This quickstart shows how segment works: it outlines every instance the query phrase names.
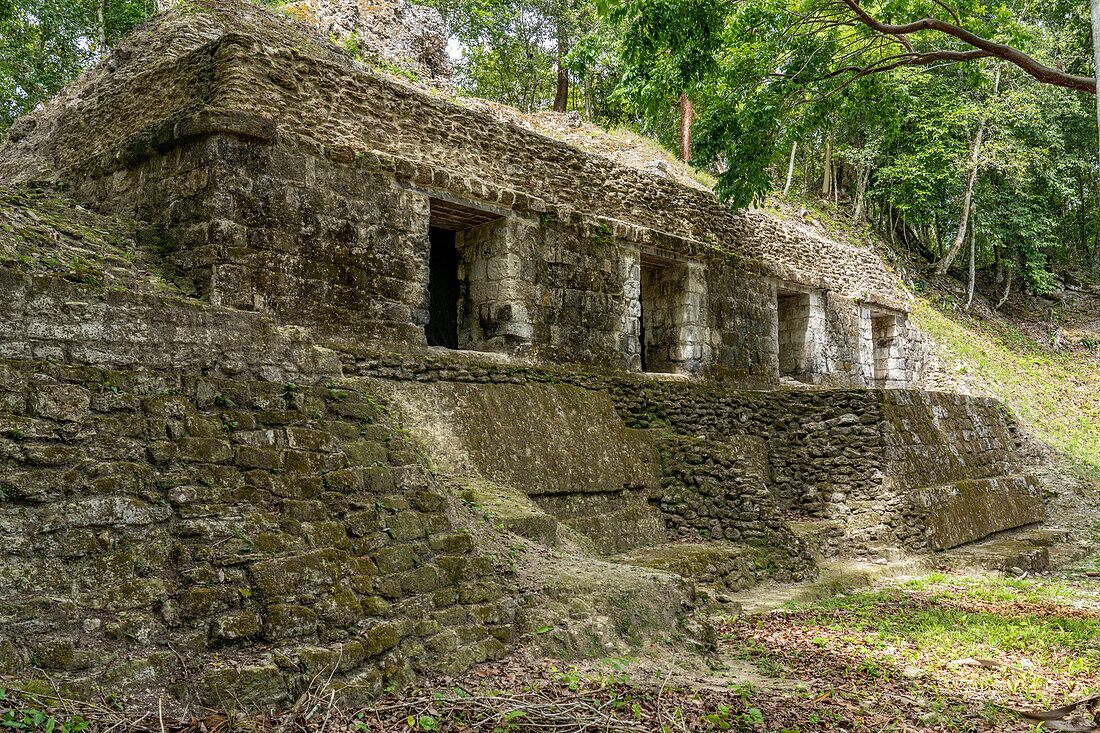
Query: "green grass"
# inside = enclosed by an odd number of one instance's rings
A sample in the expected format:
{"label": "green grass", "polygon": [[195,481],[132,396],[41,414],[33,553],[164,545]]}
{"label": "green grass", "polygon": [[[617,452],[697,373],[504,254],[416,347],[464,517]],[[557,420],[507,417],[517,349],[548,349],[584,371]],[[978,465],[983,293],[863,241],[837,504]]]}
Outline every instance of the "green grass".
{"label": "green grass", "polygon": [[975,689],[996,690],[1002,698],[1014,696],[1041,704],[1059,704],[1059,690],[1081,684],[1094,687],[1100,664],[1100,617],[1077,614],[1064,603],[1072,601],[1079,589],[1054,583],[982,578],[938,577],[910,582],[896,588],[861,593],[814,603],[796,623],[814,628],[813,644],[823,649],[845,649],[863,662],[863,671],[885,665],[911,664],[928,674],[950,680],[963,673],[953,671],[952,660],[968,659],[994,659],[1010,666],[992,670],[970,668],[968,685]]}
{"label": "green grass", "polygon": [[930,302],[919,298],[914,305],[913,313],[922,331],[941,347],[941,354],[959,361],[961,371],[969,372],[985,383],[991,393],[1002,401],[1041,439],[1061,451],[1095,477],[1100,473],[1100,360],[1068,352],[1054,352],[1037,343],[1026,333],[1006,322],[980,322],[968,318],[949,316]]}

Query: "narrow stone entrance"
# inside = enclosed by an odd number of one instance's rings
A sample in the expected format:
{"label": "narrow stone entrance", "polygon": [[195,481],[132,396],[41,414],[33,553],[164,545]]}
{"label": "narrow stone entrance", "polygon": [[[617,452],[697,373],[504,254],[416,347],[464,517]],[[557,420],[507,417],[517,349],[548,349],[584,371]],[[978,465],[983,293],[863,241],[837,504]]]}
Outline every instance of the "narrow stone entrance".
{"label": "narrow stone entrance", "polygon": [[635,302],[641,370],[649,373],[694,374],[700,371],[704,356],[707,336],[705,307],[706,287],[703,268],[699,263],[672,259],[652,252],[643,252],[640,256],[637,282],[631,280],[631,287],[636,287],[637,298]]}
{"label": "narrow stone entrance", "polygon": [[680,340],[678,310],[678,301],[682,299],[685,276],[684,265],[650,256],[643,256],[641,261],[640,300],[641,311],[640,317],[641,365],[643,371],[662,373],[677,372],[676,351]]}
{"label": "narrow stone entrance", "polygon": [[480,321],[479,305],[485,294],[487,274],[487,261],[483,240],[492,238],[502,217],[497,213],[474,208],[452,201],[432,198],[429,230],[428,275],[426,298],[427,319],[424,328],[427,345],[455,349],[481,345],[469,325]]}
{"label": "narrow stone entrance", "polygon": [[796,379],[805,379],[809,370],[807,345],[810,320],[810,303],[809,293],[801,293],[779,289],[777,295],[778,331],[778,355],[780,376]]}
{"label": "narrow stone entrance", "polygon": [[430,252],[429,256],[428,309],[428,321],[425,327],[427,345],[458,349],[458,313],[460,292],[456,243],[456,231],[431,226],[429,230]]}
{"label": "narrow stone entrance", "polygon": [[894,387],[903,375],[899,375],[899,366],[896,351],[896,342],[898,327],[897,316],[889,313],[873,313],[871,319],[872,331],[874,379],[875,387],[882,388]]}
{"label": "narrow stone entrance", "polygon": [[791,284],[779,283],[776,288],[775,333],[779,372],[780,377],[790,379],[809,384],[818,384],[828,377],[824,348],[826,333],[824,313],[824,293]]}

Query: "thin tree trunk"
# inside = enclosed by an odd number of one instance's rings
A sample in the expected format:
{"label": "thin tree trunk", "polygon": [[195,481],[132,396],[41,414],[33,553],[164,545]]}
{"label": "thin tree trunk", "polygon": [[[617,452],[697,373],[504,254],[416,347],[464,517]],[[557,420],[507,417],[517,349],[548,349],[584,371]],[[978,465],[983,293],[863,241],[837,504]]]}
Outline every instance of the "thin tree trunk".
{"label": "thin tree trunk", "polygon": [[1004,294],[995,307],[995,310],[1000,309],[1007,301],[1010,295],[1012,284],[1014,269],[1010,267],[1007,270],[1006,286]]}
{"label": "thin tree trunk", "polygon": [[978,170],[978,161],[985,125],[984,118],[976,133],[972,150],[968,181],[963,200],[959,229],[956,238],[944,257],[935,265],[935,272],[942,275],[946,272],[961,249],[965,239],[969,218],[974,186]]}
{"label": "thin tree trunk", "polygon": [[804,194],[809,197],[811,189],[811,171],[813,158],[812,153],[813,152],[811,146],[804,149]]}
{"label": "thin tree trunk", "polygon": [[[940,275],[945,274],[963,245],[969,217],[974,185],[977,177],[979,156],[988,116],[988,114],[983,117],[976,134],[971,155],[970,167],[967,186],[963,201],[959,231],[953,244],[946,254],[935,267],[935,272]],[[998,65],[995,77],[994,98],[998,95],[1001,71]],[[1093,2],[1100,2],[1100,0],[1093,0]]]}
{"label": "thin tree trunk", "polygon": [[97,8],[97,15],[99,39],[99,45],[101,53],[107,53],[108,49],[107,44],[105,20],[105,12],[106,0],[99,0]]}
{"label": "thin tree trunk", "polygon": [[[1094,63],[1094,69],[1100,70],[1100,0],[1090,0],[1090,10]],[[1098,228],[1092,254],[1092,272],[1100,271],[1100,217],[1098,217]],[[1100,125],[1100,90],[1096,95],[1097,115],[1098,125]],[[1098,187],[1098,196],[1100,196],[1100,187]],[[1100,76],[1099,70],[1096,76]]]}
{"label": "thin tree trunk", "polygon": [[863,212],[866,188],[870,173],[871,164],[865,163],[863,170],[859,170],[859,182],[857,188],[857,195],[854,215],[854,219],[858,222],[861,218]]}
{"label": "thin tree trunk", "polygon": [[[1094,241],[1091,260],[1091,269],[1093,273],[1100,272],[1100,210],[1098,210],[1097,223],[1097,229]],[[1098,203],[1100,203],[1100,185],[1097,185],[1097,191]],[[1095,4],[1098,0],[1093,0]]]}
{"label": "thin tree trunk", "polygon": [[793,141],[792,146],[785,186],[782,193],[783,197],[786,197],[789,191],[794,168],[796,152],[797,150],[797,141]]}
{"label": "thin tree trunk", "polygon": [[995,283],[998,285],[1004,281],[1004,272],[1002,250],[1001,245],[995,241],[994,246],[995,272]]}
{"label": "thin tree trunk", "polygon": [[682,93],[680,97],[680,147],[681,159],[686,162],[690,161],[691,157],[691,128],[694,115],[692,102],[686,93]]}
{"label": "thin tree trunk", "polygon": [[[826,135],[824,158],[824,166],[822,190],[822,196],[826,201],[831,191],[832,177],[832,166],[831,162],[832,146],[832,133],[831,131]],[[1099,0],[1094,1],[1100,2]]]}
{"label": "thin tree trunk", "polygon": [[591,81],[591,71],[586,69],[585,71],[584,92],[584,99],[585,117],[586,121],[592,122],[592,104]]}
{"label": "thin tree trunk", "polygon": [[969,285],[967,302],[964,310],[968,311],[972,303],[975,289],[976,271],[976,234],[975,227],[971,224],[970,233],[969,275]]}
{"label": "thin tree trunk", "polygon": [[566,42],[563,37],[558,39],[557,68],[557,85],[554,103],[553,104],[553,111],[561,113],[565,113],[568,107],[569,85],[569,75],[564,63],[564,56],[567,52]]}

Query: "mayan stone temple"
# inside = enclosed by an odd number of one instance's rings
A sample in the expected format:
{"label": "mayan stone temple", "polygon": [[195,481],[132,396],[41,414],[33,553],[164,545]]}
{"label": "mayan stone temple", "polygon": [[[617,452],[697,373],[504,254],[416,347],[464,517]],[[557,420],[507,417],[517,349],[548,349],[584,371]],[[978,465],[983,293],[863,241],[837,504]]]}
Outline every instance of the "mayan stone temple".
{"label": "mayan stone temple", "polygon": [[456,674],[521,642],[575,657],[608,655],[676,630],[705,644],[709,632],[695,611],[760,583],[810,581],[837,555],[878,563],[914,562],[1044,518],[1040,485],[1022,466],[1020,429],[998,402],[942,391],[940,370],[909,313],[909,297],[880,257],[757,210],[733,210],[703,190],[615,163],[461,105],[446,94],[370,71],[306,24],[247,3],[206,1],[178,7],[144,24],[44,108],[17,122],[0,153],[5,234],[22,231],[78,254],[69,272],[34,273],[0,266],[0,673],[42,677],[70,696],[90,698],[106,688],[160,696],[164,704],[287,708],[322,671],[327,691],[352,704],[432,673]]}

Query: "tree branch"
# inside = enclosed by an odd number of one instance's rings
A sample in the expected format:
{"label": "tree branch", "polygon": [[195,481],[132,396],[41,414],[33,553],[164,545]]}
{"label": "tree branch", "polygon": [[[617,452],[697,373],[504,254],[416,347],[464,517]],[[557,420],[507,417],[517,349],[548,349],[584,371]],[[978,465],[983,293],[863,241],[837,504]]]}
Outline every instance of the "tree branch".
{"label": "tree branch", "polygon": [[[934,18],[927,18],[900,25],[887,24],[879,21],[862,8],[857,0],[838,0],[845,5],[869,28],[877,33],[898,38],[905,44],[904,35],[930,30],[954,37],[985,53],[972,58],[996,57],[1010,62],[1041,82],[1096,94],[1096,79],[1069,74],[1047,66],[1025,53],[1013,47],[983,38],[959,26]],[[936,59],[931,59],[929,63],[951,57],[945,56]],[[959,52],[938,51],[931,54],[952,53]]]}

